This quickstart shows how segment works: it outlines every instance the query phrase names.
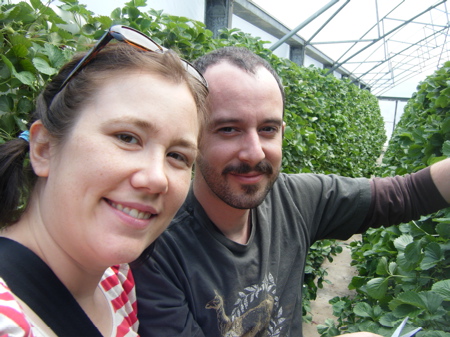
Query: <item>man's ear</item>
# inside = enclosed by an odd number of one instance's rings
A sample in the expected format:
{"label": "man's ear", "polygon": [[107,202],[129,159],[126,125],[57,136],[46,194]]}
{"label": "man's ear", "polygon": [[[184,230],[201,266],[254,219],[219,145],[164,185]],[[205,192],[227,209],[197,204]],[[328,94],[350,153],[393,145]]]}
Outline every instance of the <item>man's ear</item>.
{"label": "man's ear", "polygon": [[37,121],[33,123],[30,129],[30,160],[34,171],[37,176],[42,177],[48,177],[50,164],[51,152],[50,154],[51,145],[50,143],[51,137],[47,130],[39,119]]}

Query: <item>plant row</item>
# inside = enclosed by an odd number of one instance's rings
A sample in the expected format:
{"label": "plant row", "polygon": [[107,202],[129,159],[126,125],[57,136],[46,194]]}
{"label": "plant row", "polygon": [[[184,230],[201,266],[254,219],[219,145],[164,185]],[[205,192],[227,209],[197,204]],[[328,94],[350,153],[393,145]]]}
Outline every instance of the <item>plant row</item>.
{"label": "plant row", "polygon": [[[422,331],[417,334],[418,337],[450,337],[450,207],[437,213],[398,227],[375,229],[371,230],[364,235],[362,242],[354,243],[352,250],[353,263],[360,274],[353,279],[349,287],[356,290],[357,294],[355,298],[335,298],[331,301],[338,324],[330,320],[319,329],[323,336],[334,336],[343,331],[371,331],[388,337],[404,317],[409,317],[407,328],[422,327]],[[405,110],[390,142],[384,158],[380,174],[385,175],[403,174],[416,171],[446,158],[450,157],[450,62],[446,62],[443,66],[419,84],[417,91],[405,106]]]}

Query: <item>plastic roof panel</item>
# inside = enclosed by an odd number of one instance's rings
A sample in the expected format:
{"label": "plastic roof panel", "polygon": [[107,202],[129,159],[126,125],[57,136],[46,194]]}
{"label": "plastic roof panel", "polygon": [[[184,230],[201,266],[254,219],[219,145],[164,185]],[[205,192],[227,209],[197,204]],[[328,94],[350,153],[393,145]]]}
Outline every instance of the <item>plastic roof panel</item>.
{"label": "plastic roof panel", "polygon": [[351,72],[354,77],[369,87],[374,95],[381,96],[390,89],[415,76],[419,73],[429,74],[439,68],[445,61],[449,60],[449,16],[446,0],[317,0],[313,1],[277,0],[255,0],[251,1],[292,30],[313,17],[313,20],[296,33],[309,44],[327,55],[335,63],[327,65],[332,70],[340,66]]}

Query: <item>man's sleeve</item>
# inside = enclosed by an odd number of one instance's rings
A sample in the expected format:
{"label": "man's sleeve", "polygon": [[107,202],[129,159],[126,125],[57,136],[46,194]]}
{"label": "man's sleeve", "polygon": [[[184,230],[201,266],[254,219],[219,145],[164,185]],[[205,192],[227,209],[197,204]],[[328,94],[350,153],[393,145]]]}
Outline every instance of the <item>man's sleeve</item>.
{"label": "man's sleeve", "polygon": [[196,337],[204,337],[204,335],[194,318],[189,307],[183,291],[177,274],[183,273],[173,264],[177,263],[172,259],[163,255],[164,251],[159,251],[156,249],[150,258],[143,263],[133,267],[133,273],[135,278],[138,307],[139,331],[140,336],[147,337],[164,337],[168,336],[179,337],[189,336]]}
{"label": "man's sleeve", "polygon": [[409,175],[383,178],[375,178],[371,180],[371,202],[369,207],[369,211],[365,219],[363,228],[359,229],[361,233],[371,227],[389,226],[407,222],[418,219],[423,215],[427,215],[449,206],[437,189],[430,175],[430,167]]}

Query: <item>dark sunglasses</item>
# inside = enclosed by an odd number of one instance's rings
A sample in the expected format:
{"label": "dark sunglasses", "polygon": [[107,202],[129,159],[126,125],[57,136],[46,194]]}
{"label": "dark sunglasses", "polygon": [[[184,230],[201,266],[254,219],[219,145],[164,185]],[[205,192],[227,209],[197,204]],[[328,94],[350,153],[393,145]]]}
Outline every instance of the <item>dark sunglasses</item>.
{"label": "dark sunglasses", "polygon": [[[113,39],[129,44],[145,51],[164,53],[167,49],[160,45],[144,34],[139,31],[127,26],[119,25],[115,25],[110,28],[100,39],[92,49],[84,56],[67,77],[59,88],[58,92],[60,92],[75,75],[80,71]],[[181,61],[187,72],[193,76],[198,80],[208,89],[208,83],[202,75],[192,64],[182,58]]]}

